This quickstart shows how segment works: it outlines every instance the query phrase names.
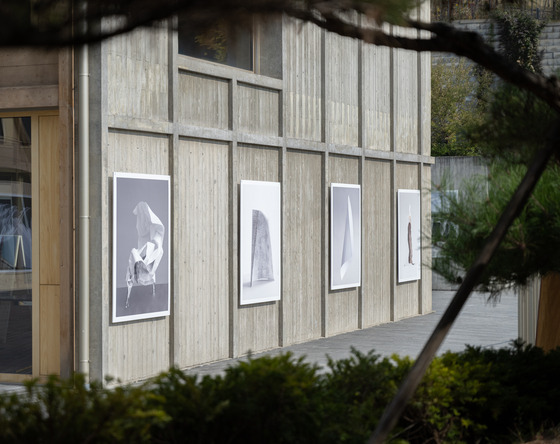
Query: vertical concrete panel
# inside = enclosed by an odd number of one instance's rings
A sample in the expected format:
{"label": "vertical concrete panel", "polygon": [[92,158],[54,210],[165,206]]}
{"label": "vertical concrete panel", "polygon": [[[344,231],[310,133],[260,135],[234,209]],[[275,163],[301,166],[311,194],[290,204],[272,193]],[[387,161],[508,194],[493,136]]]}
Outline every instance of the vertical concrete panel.
{"label": "vertical concrete panel", "polygon": [[383,47],[372,45],[364,44],[363,49],[363,92],[364,120],[364,147],[377,150],[389,151],[391,148],[390,142],[391,126],[391,117],[390,104],[391,100],[390,75],[390,49]]}
{"label": "vertical concrete panel", "polygon": [[238,129],[242,132],[275,136],[279,136],[279,91],[269,89],[245,84],[239,84],[237,102],[237,115],[239,120]]}
{"label": "vertical concrete panel", "polygon": [[432,180],[435,185],[442,185],[451,190],[459,190],[463,189],[465,182],[479,175],[488,176],[488,162],[479,157],[465,156],[466,157],[456,156],[447,156],[445,157],[439,157],[435,158],[435,163],[431,168],[431,174]]}
{"label": "vertical concrete panel", "polygon": [[[105,346],[108,350],[107,357],[103,373],[127,381],[131,381],[153,376],[169,367],[169,316],[155,319],[129,323],[108,325]],[[96,284],[103,285],[103,304],[109,312],[112,294],[112,232],[112,178],[113,172],[130,172],[150,174],[168,174],[168,139],[165,137],[109,132],[108,136],[106,181],[108,206],[103,209],[105,213],[103,231],[107,234],[104,238],[109,240],[102,248],[103,265],[105,281]]]}
{"label": "vertical concrete panel", "polygon": [[175,256],[173,265],[175,294],[174,305],[174,340],[175,364],[185,367],[226,358],[229,352],[229,251],[228,247],[229,225],[229,144],[210,141],[180,140],[174,168],[174,232]]}
{"label": "vertical concrete panel", "polygon": [[341,37],[333,33],[328,33],[326,39],[326,72],[327,122],[330,138],[327,142],[338,144],[358,146],[359,141],[358,134],[359,110],[358,87],[358,53],[359,49],[357,40]]}
{"label": "vertical concrete panel", "polygon": [[307,153],[289,150],[285,163],[284,203],[284,223],[283,228],[285,243],[283,250],[283,323],[284,345],[320,338],[321,334],[322,248],[322,242],[322,155],[318,153]]}
{"label": "vertical concrete panel", "polygon": [[[418,57],[415,51],[394,50],[394,99],[395,113],[394,120],[396,140],[396,152],[418,153]],[[415,30],[406,30],[402,28],[395,28],[395,34],[401,36],[415,38],[417,35]]]}
{"label": "vertical concrete panel", "polygon": [[168,33],[166,28],[137,29],[131,33],[108,40],[104,43],[107,53],[106,59],[107,67],[107,114],[141,119],[168,120]]}
{"label": "vertical concrete panel", "polygon": [[432,222],[431,221],[431,167],[428,165],[423,167],[422,188],[421,192],[422,200],[422,228],[421,232],[422,240],[422,282],[421,280],[422,289],[421,300],[419,305],[421,314],[432,312],[432,275],[431,264],[432,258],[431,235]]}
{"label": "vertical concrete panel", "polygon": [[[236,312],[237,320],[236,325],[238,330],[234,333],[237,339],[237,349],[240,354],[245,354],[250,350],[256,352],[273,348],[279,346],[279,332],[278,328],[279,304],[275,302],[238,306]],[[254,180],[278,182],[279,162],[280,153],[278,149],[252,146],[238,146],[238,180]]]}
{"label": "vertical concrete panel", "polygon": [[287,137],[320,141],[322,133],[322,96],[321,92],[323,83],[321,67],[321,50],[322,32],[317,26],[290,19],[286,19],[285,44],[284,48],[286,64],[284,71],[284,77],[285,91],[284,91],[286,115],[285,127]]}
{"label": "vertical concrete panel", "polygon": [[392,208],[391,204],[392,196],[388,185],[391,181],[391,162],[385,161],[366,160],[364,165],[362,191],[362,242],[363,248],[362,299],[363,303],[362,320],[362,326],[367,327],[391,321],[391,269],[393,265],[391,261],[391,251],[392,245],[391,238]]}
{"label": "vertical concrete panel", "polygon": [[[422,154],[427,155],[431,155],[431,69],[432,57],[430,52],[420,53],[420,95],[421,99],[420,104],[420,117]],[[423,1],[419,9],[419,16],[421,21],[430,23],[431,13],[430,1]],[[420,38],[429,38],[430,34],[426,32],[420,32]]]}
{"label": "vertical concrete panel", "polygon": [[[396,321],[405,318],[418,315],[418,295],[420,290],[421,280],[407,282],[396,285],[394,300],[394,320]],[[397,163],[396,174],[396,189],[419,189],[419,172],[417,164]],[[397,201],[397,194],[395,191],[395,204]],[[398,246],[395,243],[395,248]]]}
{"label": "vertical concrete panel", "polygon": [[178,78],[179,90],[177,102],[177,113],[178,122],[185,124],[212,128],[225,129],[229,129],[229,89],[230,81],[223,79],[198,74],[189,72],[181,71]]}
{"label": "vertical concrete panel", "polygon": [[[340,333],[354,330],[358,328],[358,288],[352,288],[340,290],[329,290],[327,297],[326,329],[328,337]],[[359,160],[355,158],[331,155],[328,159],[329,182],[329,194],[330,192],[330,183],[338,183],[359,184]],[[330,275],[327,284],[330,289]],[[363,227],[362,229],[362,246],[363,244]],[[330,260],[330,244],[329,246],[329,262]],[[328,225],[330,231],[330,219]]]}

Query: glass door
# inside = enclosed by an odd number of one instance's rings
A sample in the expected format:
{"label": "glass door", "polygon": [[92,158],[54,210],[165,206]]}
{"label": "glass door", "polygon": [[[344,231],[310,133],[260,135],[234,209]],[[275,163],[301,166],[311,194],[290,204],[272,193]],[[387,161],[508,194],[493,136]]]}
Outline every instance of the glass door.
{"label": "glass door", "polygon": [[0,373],[20,375],[32,375],[32,348],[32,218],[31,204],[32,200],[32,130],[31,117],[0,117]]}

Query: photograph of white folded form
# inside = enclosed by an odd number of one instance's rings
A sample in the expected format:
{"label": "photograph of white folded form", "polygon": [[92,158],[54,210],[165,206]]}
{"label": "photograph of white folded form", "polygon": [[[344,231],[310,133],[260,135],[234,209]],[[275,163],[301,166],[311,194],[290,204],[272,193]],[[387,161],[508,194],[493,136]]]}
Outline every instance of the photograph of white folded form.
{"label": "photograph of white folded form", "polygon": [[169,278],[170,268],[168,239],[170,218],[169,209],[169,176],[122,173],[115,173],[113,188],[113,290],[112,319],[114,323],[170,315],[170,299]]}

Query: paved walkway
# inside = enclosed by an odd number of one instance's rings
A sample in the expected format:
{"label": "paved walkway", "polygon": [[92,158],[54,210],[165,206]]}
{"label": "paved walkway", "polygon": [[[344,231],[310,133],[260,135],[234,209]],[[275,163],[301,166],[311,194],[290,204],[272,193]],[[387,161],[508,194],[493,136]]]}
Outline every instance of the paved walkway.
{"label": "paved walkway", "polygon": [[[350,356],[351,346],[363,352],[374,349],[376,353],[386,356],[396,353],[402,356],[406,355],[416,358],[455,293],[448,291],[433,291],[433,313],[335,336],[286,347],[255,355],[260,356],[264,354],[274,355],[290,350],[296,357],[303,356],[309,362],[316,363],[324,369],[327,363],[327,355],[336,360]],[[466,344],[487,347],[499,348],[506,346],[517,337],[517,298],[512,292],[503,294],[500,301],[496,304],[488,303],[486,299],[488,295],[483,293],[473,293],[469,299],[440,349],[440,354],[447,350],[456,351],[464,350]],[[213,375],[222,373],[227,367],[236,363],[236,358],[188,369],[188,374]],[[0,392],[18,391],[23,388],[19,385],[0,384]]]}
{"label": "paved walkway", "polygon": [[[290,346],[254,355],[256,357],[266,354],[273,355],[288,351],[292,352],[296,357],[304,356],[307,362],[317,363],[323,370],[327,364],[327,355],[336,360],[351,356],[351,346],[362,352],[373,350],[383,356],[389,356],[394,353],[403,356],[417,357],[449,303],[454,295],[453,291],[433,291],[433,313],[339,335]],[[471,295],[439,351],[440,354],[446,351],[461,351],[468,345],[499,348],[507,346],[510,342],[518,337],[518,319],[517,298],[513,292],[504,293],[497,304],[487,302],[488,293],[475,293]],[[221,373],[238,360],[232,359],[188,369],[189,374],[212,375]]]}

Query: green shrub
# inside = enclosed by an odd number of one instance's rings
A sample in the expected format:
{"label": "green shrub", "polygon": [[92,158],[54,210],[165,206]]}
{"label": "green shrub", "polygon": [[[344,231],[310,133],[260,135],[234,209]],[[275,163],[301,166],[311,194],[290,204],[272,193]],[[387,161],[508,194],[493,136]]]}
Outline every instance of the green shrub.
{"label": "green shrub", "polygon": [[[69,442],[92,443],[146,442],[161,443],[362,443],[367,440],[413,363],[412,359],[399,357],[383,358],[371,352],[366,354],[353,350],[349,358],[337,361],[329,360],[329,371],[320,375],[318,368],[288,354],[248,360],[228,369],[223,376],[196,378],[173,368],[147,385],[106,389],[98,383],[87,386],[82,375],[65,382],[52,376],[43,387],[35,382],[28,383],[25,395],[0,396],[0,443],[48,443]],[[560,422],[560,388],[556,382],[560,373],[560,349],[546,353],[536,348],[514,344],[506,349],[492,350],[470,347],[461,353],[447,353],[435,359],[392,434],[392,443],[488,443],[521,442],[551,433],[558,433]]]}
{"label": "green shrub", "polygon": [[88,388],[82,375],[76,375],[72,380],[62,381],[55,377],[50,377],[45,385],[39,386],[36,380],[26,384],[26,395],[12,395],[8,397],[0,397],[0,443],[56,443],[65,442],[96,443],[131,442],[149,442],[151,438],[151,427],[167,422],[168,418],[161,409],[149,408],[154,405],[154,394],[141,387],[119,387],[112,389],[103,389],[99,383],[94,383]]}

